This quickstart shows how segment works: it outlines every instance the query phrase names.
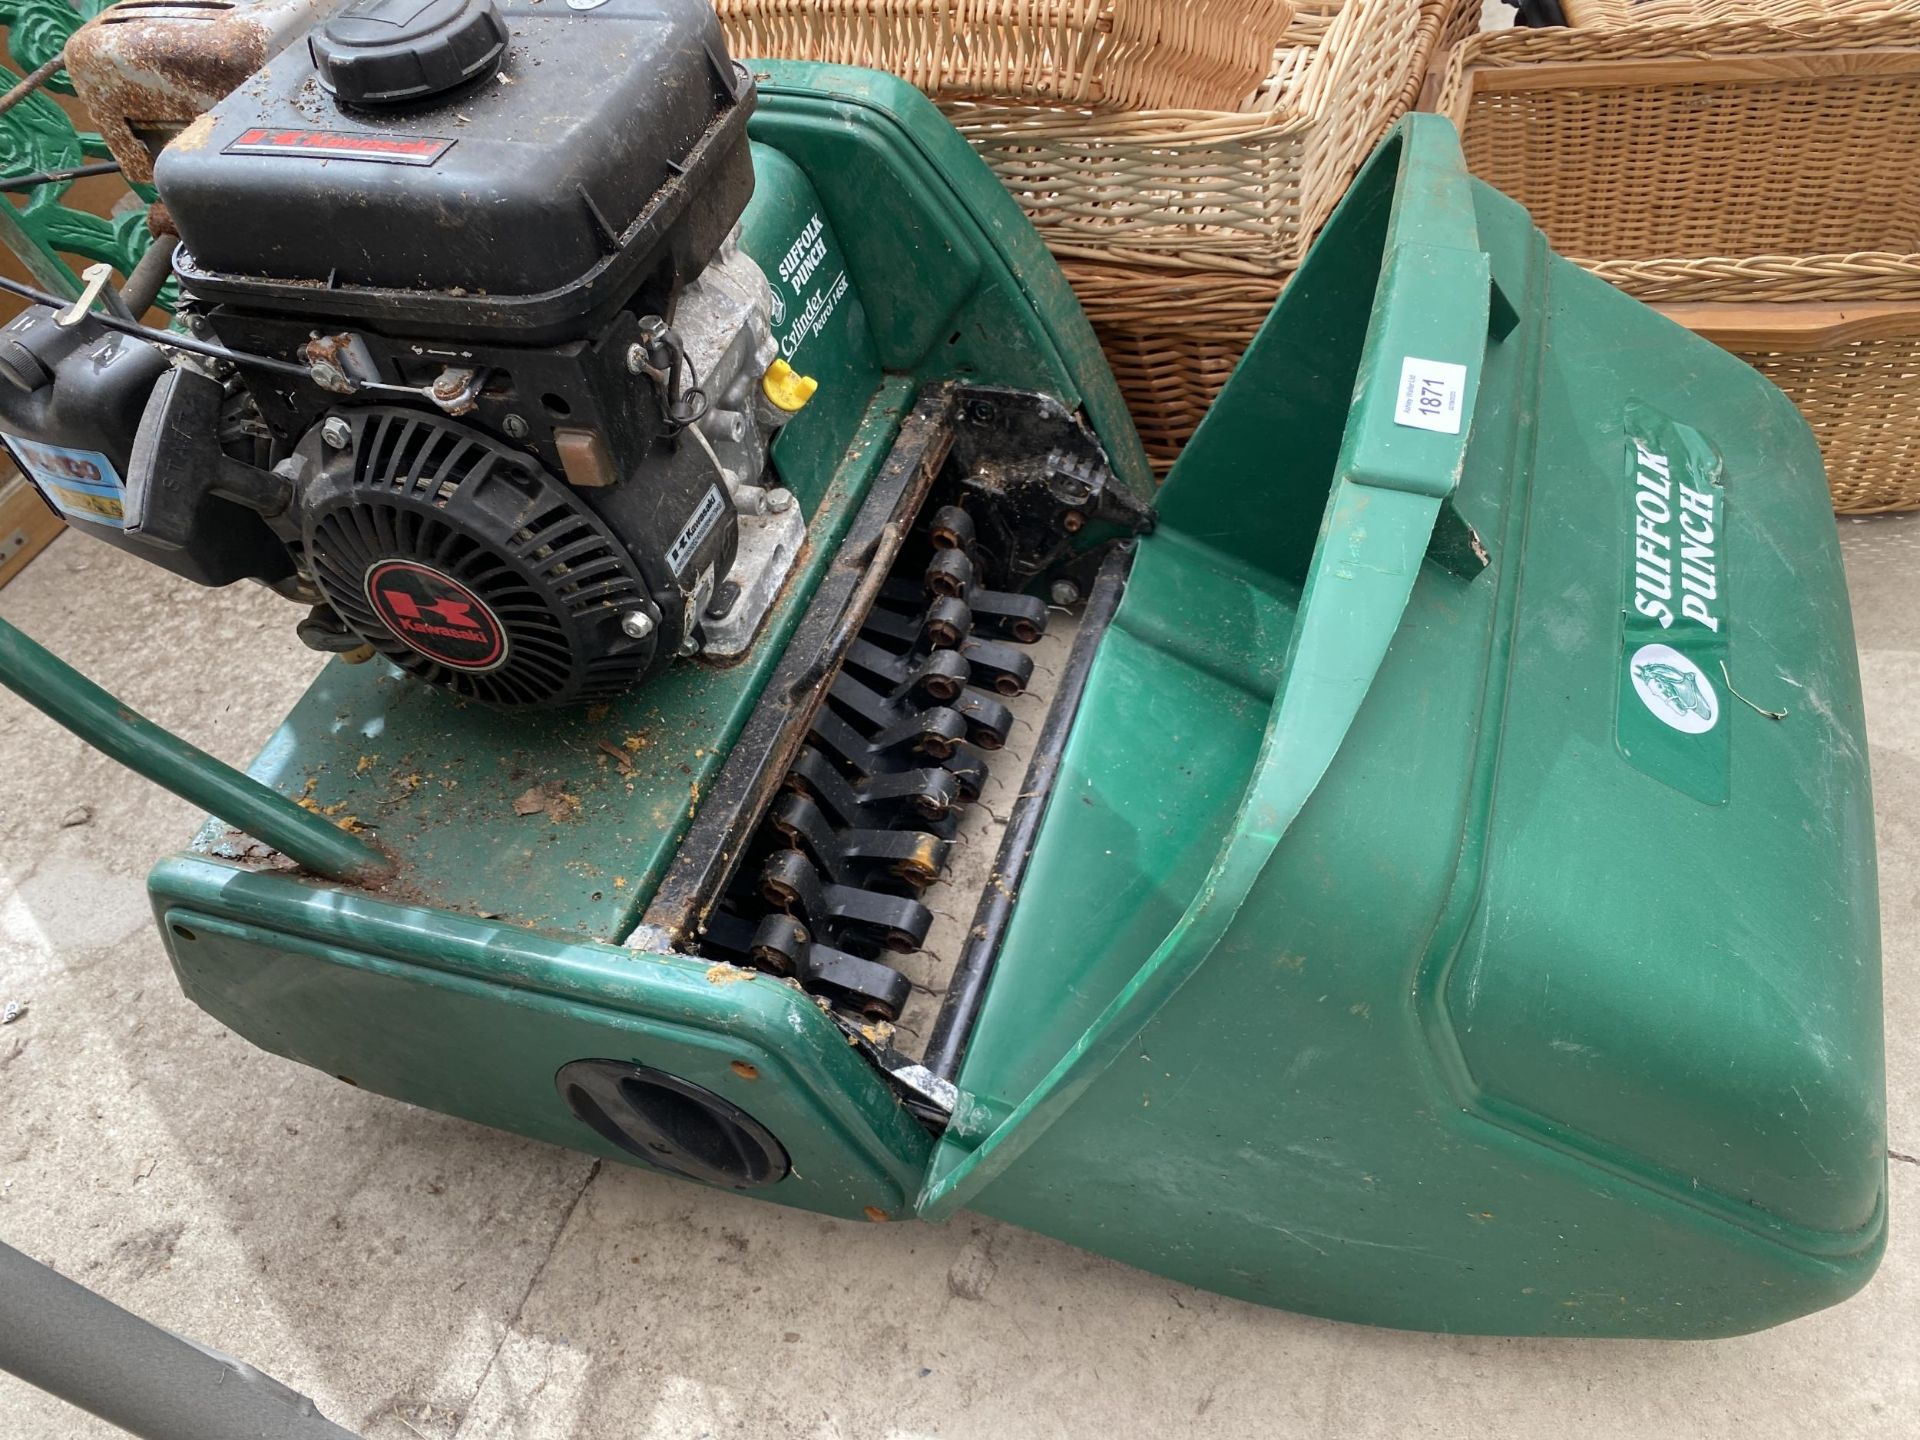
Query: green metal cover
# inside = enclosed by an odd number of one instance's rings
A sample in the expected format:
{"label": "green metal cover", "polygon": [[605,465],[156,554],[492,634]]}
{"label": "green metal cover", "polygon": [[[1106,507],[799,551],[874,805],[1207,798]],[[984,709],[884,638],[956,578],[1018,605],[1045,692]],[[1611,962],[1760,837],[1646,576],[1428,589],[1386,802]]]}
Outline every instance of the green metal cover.
{"label": "green metal cover", "polygon": [[[1518,207],[1467,177],[1451,127],[1422,115],[1406,120],[1363,172],[1171,477],[1088,689],[961,1080],[962,1100],[919,1203],[932,1216],[963,1203],[1193,1283],[1260,1301],[1374,1324],[1511,1333],[1715,1335],[1755,1328],[1834,1302],[1865,1283],[1885,1242],[1883,1068],[1871,813],[1855,658],[1833,523],[1813,438],[1783,397],[1749,370],[1555,257]],[[1428,430],[1423,395],[1462,418],[1459,436]]]}

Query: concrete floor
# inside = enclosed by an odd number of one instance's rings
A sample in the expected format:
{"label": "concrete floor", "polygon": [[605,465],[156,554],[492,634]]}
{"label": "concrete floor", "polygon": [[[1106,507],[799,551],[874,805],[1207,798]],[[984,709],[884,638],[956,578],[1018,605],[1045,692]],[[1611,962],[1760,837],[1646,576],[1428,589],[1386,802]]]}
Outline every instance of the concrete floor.
{"label": "concrete floor", "polygon": [[[191,809],[129,776],[0,692],[0,998],[30,999],[28,1015],[0,1031],[0,1236],[142,1314],[264,1367],[373,1440],[742,1436],[868,1437],[1242,1434],[1329,1437],[1912,1436],[1920,1432],[1920,1233],[1906,1219],[1920,1185],[1920,1075],[1905,1044],[1920,1008],[1920,518],[1844,525],[1865,674],[1879,810],[1892,1095],[1894,1237],[1883,1270],[1863,1295],[1829,1313],[1736,1342],[1672,1344],[1497,1341],[1368,1331],[1225,1301],[974,1216],[940,1227],[835,1223],[593,1161],[375,1097],[253,1050],[184,1001],[173,984],[142,900],[146,865],[192,833]],[[205,593],[68,535],[0,595],[2,614],[152,715],[234,763],[246,760],[317,666],[292,638],[291,608],[247,589]],[[0,1376],[0,1434],[18,1440],[118,1433]]]}

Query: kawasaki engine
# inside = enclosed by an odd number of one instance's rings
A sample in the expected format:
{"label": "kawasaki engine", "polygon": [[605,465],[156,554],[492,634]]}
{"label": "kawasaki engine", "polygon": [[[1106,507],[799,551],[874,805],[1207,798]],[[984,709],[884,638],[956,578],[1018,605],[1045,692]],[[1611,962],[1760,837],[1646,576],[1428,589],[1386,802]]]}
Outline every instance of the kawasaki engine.
{"label": "kawasaki engine", "polygon": [[[298,628],[310,646],[351,655],[378,652],[421,679],[493,705],[542,706],[593,700],[633,684],[680,656],[726,660],[746,650],[804,543],[806,517],[769,471],[769,441],[813,389],[778,356],[766,277],[734,240],[753,182],[745,128],[755,91],[701,0],[353,0],[185,124],[117,114],[110,135],[158,135],[156,254],[171,254],[183,333],[163,337],[134,323],[152,294],[115,295],[98,266],[88,294],[71,307],[34,306],[0,332],[0,429],[20,466],[75,526],[207,586],[251,578],[310,608]],[[76,79],[96,109],[126,108],[125,66],[97,61],[125,25],[159,24],[151,7],[108,11],[76,39]]]}

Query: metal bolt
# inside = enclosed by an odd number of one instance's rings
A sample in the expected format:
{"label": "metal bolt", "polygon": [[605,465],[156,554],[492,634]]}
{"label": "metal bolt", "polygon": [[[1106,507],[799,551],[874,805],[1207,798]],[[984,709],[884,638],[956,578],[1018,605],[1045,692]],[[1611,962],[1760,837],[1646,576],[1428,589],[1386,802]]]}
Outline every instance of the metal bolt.
{"label": "metal bolt", "polygon": [[765,506],[768,513],[778,514],[783,513],[792,508],[795,502],[795,498],[791,491],[784,488],[774,488],[767,491],[765,498]]}
{"label": "metal bolt", "polygon": [[1070,534],[1076,533],[1083,528],[1086,522],[1086,516],[1078,510],[1069,510],[1062,516],[1061,523],[1063,529]]}
{"label": "metal bolt", "polygon": [[1050,595],[1053,603],[1063,606],[1070,606],[1078,602],[1080,595],[1079,587],[1071,580],[1062,578],[1054,581],[1050,588]]}
{"label": "metal bolt", "polygon": [[621,630],[629,638],[637,641],[646,639],[653,634],[657,626],[657,622],[654,616],[644,610],[634,609],[623,613],[620,622]]}
{"label": "metal bolt", "polygon": [[631,373],[638,375],[646,373],[651,364],[651,350],[665,341],[670,332],[670,328],[664,319],[656,315],[649,315],[640,318],[636,326],[642,342],[629,345],[626,354],[626,365]]}
{"label": "metal bolt", "polygon": [[313,382],[321,388],[336,394],[353,394],[354,385],[339,367],[329,362],[315,362],[309,369],[309,375]]}
{"label": "metal bolt", "polygon": [[515,440],[523,440],[529,435],[530,431],[529,425],[525,418],[517,414],[508,414],[503,418],[502,427],[508,437]]}
{"label": "metal bolt", "polygon": [[328,447],[338,450],[345,450],[351,445],[352,433],[350,425],[342,418],[335,416],[324,421],[321,430],[322,440]]}

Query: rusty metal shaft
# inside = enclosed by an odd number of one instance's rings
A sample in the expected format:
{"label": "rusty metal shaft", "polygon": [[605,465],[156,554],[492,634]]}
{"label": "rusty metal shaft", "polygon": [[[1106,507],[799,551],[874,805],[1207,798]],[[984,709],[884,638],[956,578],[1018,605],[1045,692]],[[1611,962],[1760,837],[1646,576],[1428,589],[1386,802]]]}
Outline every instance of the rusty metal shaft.
{"label": "rusty metal shaft", "polygon": [[65,61],[64,49],[35,69],[0,96],[0,115],[4,115],[26,98],[40,89],[63,68]]}

